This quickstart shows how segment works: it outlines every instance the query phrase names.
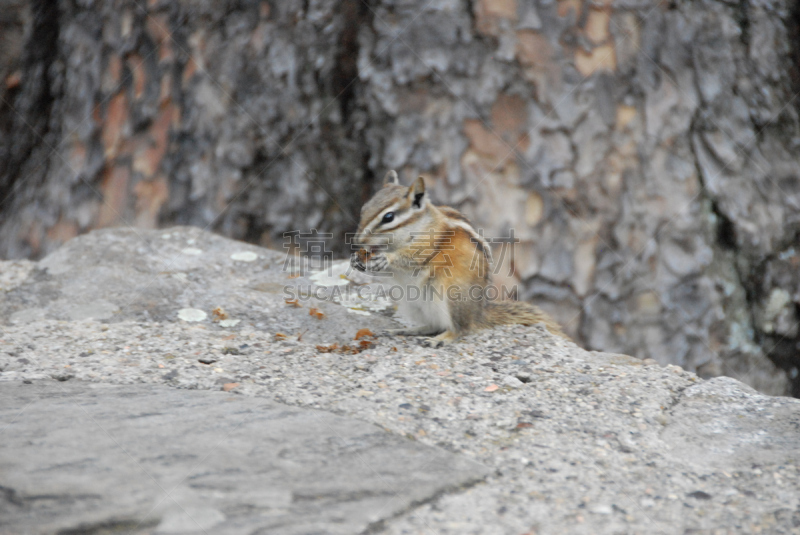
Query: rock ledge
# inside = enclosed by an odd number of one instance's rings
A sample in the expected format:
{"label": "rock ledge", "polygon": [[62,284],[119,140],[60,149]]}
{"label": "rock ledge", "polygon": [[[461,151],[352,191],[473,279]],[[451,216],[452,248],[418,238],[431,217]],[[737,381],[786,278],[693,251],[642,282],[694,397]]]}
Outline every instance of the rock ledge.
{"label": "rock ledge", "polygon": [[[50,533],[113,521],[135,533],[307,533],[312,528],[320,533],[683,533],[687,530],[799,532],[800,401],[763,395],[730,378],[703,381],[675,366],[662,367],[626,356],[585,351],[538,328],[513,327],[483,332],[445,349],[425,349],[409,339],[383,338],[362,351],[330,351],[331,344],[351,344],[359,328],[379,329],[394,323],[387,311],[362,309],[358,315],[331,301],[300,301],[297,307],[285,304],[284,287],[313,284],[312,279],[286,275],[283,255],[188,228],[155,232],[106,230],[79,237],[37,264],[14,262],[15,275],[4,278],[0,296],[0,427],[6,431],[0,452],[3,517],[17,533]],[[375,464],[398,479],[348,478],[341,472],[363,447]],[[61,496],[52,487],[73,480],[84,505],[65,509],[41,496]],[[207,318],[179,319],[182,308],[203,311]],[[225,455],[212,454],[214,437],[224,437]],[[120,467],[130,476],[112,481],[102,476]],[[239,322],[222,327],[217,309]],[[155,479],[164,493],[147,491]],[[295,469],[305,474],[296,480],[286,477]]]}

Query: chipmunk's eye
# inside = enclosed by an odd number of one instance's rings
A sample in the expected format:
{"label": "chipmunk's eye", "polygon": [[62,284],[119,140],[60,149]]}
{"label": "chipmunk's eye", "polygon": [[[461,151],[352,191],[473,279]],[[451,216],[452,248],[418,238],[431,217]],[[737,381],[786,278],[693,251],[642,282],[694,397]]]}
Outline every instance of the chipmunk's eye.
{"label": "chipmunk's eye", "polygon": [[383,217],[381,221],[381,223],[388,223],[393,221],[394,217],[394,212],[387,212]]}

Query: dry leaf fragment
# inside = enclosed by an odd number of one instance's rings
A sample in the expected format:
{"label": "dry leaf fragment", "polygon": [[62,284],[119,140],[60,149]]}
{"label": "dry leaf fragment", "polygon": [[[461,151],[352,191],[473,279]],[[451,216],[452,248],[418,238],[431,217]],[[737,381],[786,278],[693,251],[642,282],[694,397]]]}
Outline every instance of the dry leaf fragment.
{"label": "dry leaf fragment", "polygon": [[277,342],[278,341],[285,340],[287,337],[287,335],[279,332],[276,332],[274,336]]}
{"label": "dry leaf fragment", "polygon": [[348,345],[340,345],[336,343],[327,346],[323,345],[317,345],[316,348],[320,353],[333,353],[333,352],[345,354],[357,354],[374,346],[374,342],[367,340],[363,340],[359,342],[359,344],[354,346]]}
{"label": "dry leaf fragment", "polygon": [[354,340],[360,340],[361,338],[370,337],[374,337],[374,333],[369,329],[367,328],[363,328],[359,330],[358,330],[354,338]]}
{"label": "dry leaf fragment", "polygon": [[217,322],[224,320],[229,318],[229,316],[222,307],[217,307],[212,310],[212,321]]}
{"label": "dry leaf fragment", "polygon": [[485,388],[484,391],[487,392],[493,392],[499,389],[499,386],[495,384],[491,384]]}
{"label": "dry leaf fragment", "polygon": [[298,299],[285,299],[285,303],[296,308],[300,308],[303,306],[299,303]]}
{"label": "dry leaf fragment", "polygon": [[309,309],[309,315],[313,316],[319,320],[323,319],[326,315],[321,311],[318,309],[313,307]]}

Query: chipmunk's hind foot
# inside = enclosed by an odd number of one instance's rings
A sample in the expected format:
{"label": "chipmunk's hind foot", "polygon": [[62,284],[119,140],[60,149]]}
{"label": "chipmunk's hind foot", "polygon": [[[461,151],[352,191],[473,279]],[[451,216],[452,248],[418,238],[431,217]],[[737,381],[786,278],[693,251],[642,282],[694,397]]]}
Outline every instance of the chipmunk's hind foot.
{"label": "chipmunk's hind foot", "polygon": [[424,338],[420,341],[421,345],[428,347],[437,348],[442,347],[449,344],[453,342],[458,338],[455,332],[449,330],[442,333],[437,336],[429,338]]}

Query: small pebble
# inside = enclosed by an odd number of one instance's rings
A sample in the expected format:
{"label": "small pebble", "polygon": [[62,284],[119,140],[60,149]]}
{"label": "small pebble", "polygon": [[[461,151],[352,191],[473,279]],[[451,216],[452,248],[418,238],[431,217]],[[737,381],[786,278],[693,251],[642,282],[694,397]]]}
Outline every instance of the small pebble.
{"label": "small pebble", "polygon": [[510,387],[515,388],[519,388],[524,386],[524,383],[517,378],[512,376],[508,376],[503,379],[503,384]]}
{"label": "small pebble", "polygon": [[256,253],[249,251],[243,251],[241,252],[233,253],[230,258],[236,261],[247,262],[251,262],[255,261],[258,257]]}
{"label": "small pebble", "polygon": [[593,513],[603,515],[610,515],[613,511],[611,505],[599,504],[601,505],[596,505],[590,508],[590,511]]}
{"label": "small pebble", "polygon": [[207,319],[207,315],[204,311],[197,309],[189,308],[185,308],[178,311],[178,317],[182,320],[189,322],[198,322],[203,321]]}

